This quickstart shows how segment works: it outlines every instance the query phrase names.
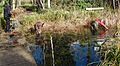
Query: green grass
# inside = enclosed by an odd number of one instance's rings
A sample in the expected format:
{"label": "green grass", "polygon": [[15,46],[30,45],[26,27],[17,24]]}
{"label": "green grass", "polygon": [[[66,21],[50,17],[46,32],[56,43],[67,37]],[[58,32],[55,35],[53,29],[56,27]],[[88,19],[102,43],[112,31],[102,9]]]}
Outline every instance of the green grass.
{"label": "green grass", "polygon": [[103,62],[99,65],[102,66],[120,66],[120,48],[119,48],[115,46],[116,47],[114,47],[109,50],[108,49],[105,55],[104,61],[101,61]]}

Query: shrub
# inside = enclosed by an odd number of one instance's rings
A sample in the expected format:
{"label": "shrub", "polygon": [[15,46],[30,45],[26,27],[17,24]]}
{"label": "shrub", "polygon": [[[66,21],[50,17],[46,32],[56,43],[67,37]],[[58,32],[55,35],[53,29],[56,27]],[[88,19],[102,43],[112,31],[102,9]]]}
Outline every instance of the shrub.
{"label": "shrub", "polygon": [[0,17],[0,27],[3,29],[5,29],[5,22],[3,17]]}

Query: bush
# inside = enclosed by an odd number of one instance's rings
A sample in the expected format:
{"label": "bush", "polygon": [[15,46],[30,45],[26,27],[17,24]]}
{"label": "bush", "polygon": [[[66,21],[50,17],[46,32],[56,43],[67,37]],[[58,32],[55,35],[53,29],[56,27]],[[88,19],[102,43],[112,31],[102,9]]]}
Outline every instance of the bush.
{"label": "bush", "polygon": [[80,9],[84,9],[88,7],[91,7],[93,5],[91,3],[84,0],[77,0],[77,5]]}
{"label": "bush", "polygon": [[3,17],[0,17],[0,27],[3,29],[5,29],[5,22]]}

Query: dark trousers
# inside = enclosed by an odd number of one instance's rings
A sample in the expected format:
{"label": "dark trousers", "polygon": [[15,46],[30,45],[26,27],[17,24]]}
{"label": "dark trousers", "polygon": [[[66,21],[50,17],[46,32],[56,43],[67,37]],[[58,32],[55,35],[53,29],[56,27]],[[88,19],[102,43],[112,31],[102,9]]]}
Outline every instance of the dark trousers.
{"label": "dark trousers", "polygon": [[10,18],[5,18],[6,24],[5,28],[5,32],[10,32]]}

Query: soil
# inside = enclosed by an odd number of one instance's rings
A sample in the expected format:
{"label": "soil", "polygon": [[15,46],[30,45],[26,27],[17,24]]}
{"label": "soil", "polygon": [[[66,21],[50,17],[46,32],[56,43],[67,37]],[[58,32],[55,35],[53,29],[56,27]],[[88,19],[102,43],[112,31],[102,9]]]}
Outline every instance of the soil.
{"label": "soil", "polygon": [[20,47],[15,47],[13,48],[9,48],[2,50],[4,49],[1,49],[0,54],[0,66],[37,66],[33,58],[30,53],[27,52],[24,48]]}

